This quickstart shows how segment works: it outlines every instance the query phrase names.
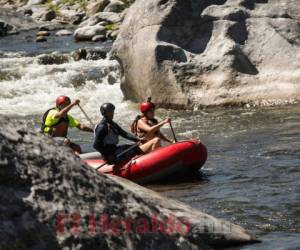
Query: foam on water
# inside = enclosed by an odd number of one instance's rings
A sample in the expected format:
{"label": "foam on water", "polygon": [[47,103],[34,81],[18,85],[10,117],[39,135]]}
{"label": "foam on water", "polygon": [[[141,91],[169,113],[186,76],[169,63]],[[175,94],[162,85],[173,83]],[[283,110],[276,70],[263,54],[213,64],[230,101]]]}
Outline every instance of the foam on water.
{"label": "foam on water", "polygon": [[[67,95],[72,98],[80,98],[82,106],[95,122],[99,118],[99,105],[104,102],[112,102],[117,106],[116,113],[116,118],[120,117],[133,117],[134,105],[123,101],[123,96],[120,87],[119,65],[116,61],[105,59],[93,61],[85,61],[87,60],[75,61],[71,61],[67,63],[56,65],[40,65],[36,57],[10,57],[1,58],[0,63],[0,114],[12,116],[24,116],[39,115],[49,108],[54,106],[55,99],[59,95]],[[79,119],[86,119],[77,108],[73,108],[71,112],[76,115]],[[108,79],[114,79],[114,84],[110,86]]]}

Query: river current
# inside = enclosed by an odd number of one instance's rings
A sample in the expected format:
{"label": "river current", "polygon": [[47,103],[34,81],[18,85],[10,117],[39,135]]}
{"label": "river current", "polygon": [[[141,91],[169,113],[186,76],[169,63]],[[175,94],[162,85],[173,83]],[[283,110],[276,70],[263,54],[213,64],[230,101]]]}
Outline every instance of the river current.
{"label": "river current", "polygon": [[[255,232],[263,243],[241,247],[236,249],[300,249],[300,104],[283,106],[235,108],[228,107],[204,109],[196,111],[186,111],[158,110],[157,115],[161,118],[170,116],[178,139],[199,138],[208,147],[208,160],[197,178],[157,184],[148,186],[164,195],[184,202],[212,215],[240,225]],[[99,119],[99,104],[109,101],[116,105],[116,120],[127,129],[138,111],[138,105],[124,100],[119,85],[119,66],[116,61],[105,59],[93,61],[72,61],[57,65],[41,65],[37,58],[38,54],[53,51],[60,51],[67,53],[79,47],[90,46],[92,44],[72,44],[70,39],[65,40],[66,46],[63,42],[53,41],[40,47],[22,43],[24,36],[16,36],[13,44],[8,43],[8,38],[0,39],[0,113],[38,126],[42,112],[53,106],[56,95],[65,94],[81,100],[82,106],[96,123]],[[81,144],[85,152],[91,151],[92,135],[84,132],[71,131],[70,138]],[[74,108],[71,113],[80,120],[87,123],[79,109]],[[170,128],[166,127],[162,130],[171,138]],[[109,84],[111,78],[115,84]]]}

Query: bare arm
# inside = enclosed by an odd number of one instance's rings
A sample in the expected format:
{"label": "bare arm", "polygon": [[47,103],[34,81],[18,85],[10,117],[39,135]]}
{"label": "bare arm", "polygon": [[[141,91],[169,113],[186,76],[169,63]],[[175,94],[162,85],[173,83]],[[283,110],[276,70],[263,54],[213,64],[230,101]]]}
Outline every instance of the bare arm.
{"label": "bare arm", "polygon": [[89,127],[84,124],[79,123],[77,126],[77,128],[83,131],[88,132],[93,132],[93,129]]}
{"label": "bare arm", "polygon": [[143,120],[139,120],[138,123],[138,127],[144,131],[148,133],[154,133],[158,131],[161,127],[167,123],[171,122],[170,121],[170,119],[168,118],[153,126],[150,126],[145,122]]}
{"label": "bare arm", "polygon": [[80,101],[79,100],[75,100],[75,101],[71,103],[67,106],[61,110],[57,112],[54,116],[54,118],[59,119],[63,117],[68,113],[70,109],[78,104],[79,104]]}

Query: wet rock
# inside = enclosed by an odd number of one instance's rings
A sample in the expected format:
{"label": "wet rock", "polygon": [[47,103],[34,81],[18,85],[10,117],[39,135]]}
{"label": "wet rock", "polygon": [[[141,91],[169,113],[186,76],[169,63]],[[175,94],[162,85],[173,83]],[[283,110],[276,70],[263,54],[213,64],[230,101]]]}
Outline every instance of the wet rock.
{"label": "wet rock", "polygon": [[50,24],[46,24],[39,26],[39,31],[53,31],[61,29],[65,28],[64,27],[63,25],[56,23],[52,23]]}
{"label": "wet rock", "polygon": [[107,80],[108,84],[112,85],[116,83],[117,83],[117,78],[114,76],[110,74],[109,74],[107,78]]}
{"label": "wet rock", "polygon": [[76,30],[74,33],[74,38],[78,41],[87,41],[92,40],[93,37],[97,35],[105,35],[106,31],[106,30],[103,26],[97,25],[93,25],[95,26],[89,26],[76,29]]}
{"label": "wet rock", "polygon": [[87,60],[94,60],[105,59],[107,55],[107,51],[101,48],[93,47],[94,48],[89,48],[85,49],[87,50]]}
{"label": "wet rock", "polygon": [[48,31],[52,30],[50,27],[50,25],[43,25],[39,27],[39,31]]}
{"label": "wet rock", "polygon": [[94,48],[82,48],[72,52],[71,55],[75,61],[82,60],[94,60],[105,59],[107,55],[107,51],[102,48],[92,47]]}
{"label": "wet rock", "polygon": [[47,11],[42,14],[41,15],[40,20],[43,21],[50,21],[56,18],[56,14],[55,11],[50,10],[48,11]]}
{"label": "wet rock", "polygon": [[238,226],[215,218],[176,201],[165,198],[149,190],[119,178],[114,178],[100,174],[84,164],[66,147],[60,146],[50,138],[37,133],[30,127],[19,121],[13,122],[5,117],[1,117],[0,122],[0,228],[1,234],[0,249],[139,249],[144,250],[159,249],[210,249],[215,246],[228,246],[255,241],[255,236]]}
{"label": "wet rock", "polygon": [[63,29],[65,30],[61,30],[59,31],[54,35],[59,36],[68,36],[73,34],[73,32],[69,30]]}
{"label": "wet rock", "polygon": [[68,55],[52,53],[53,54],[49,54],[39,55],[37,58],[37,60],[39,64],[47,65],[60,64],[68,63],[70,58]]}
{"label": "wet rock", "polygon": [[93,37],[92,40],[93,42],[104,41],[106,40],[106,36],[104,35],[97,35]]}
{"label": "wet rock", "polygon": [[48,39],[44,36],[39,36],[37,37],[36,38],[36,42],[46,42],[47,40]]}
{"label": "wet rock", "polygon": [[85,13],[77,13],[74,15],[70,16],[70,23],[74,25],[79,25],[81,23],[85,16]]}
{"label": "wet rock", "polygon": [[102,12],[104,9],[110,2],[109,0],[98,0],[94,2],[90,2],[88,6],[87,7],[87,13],[90,17],[91,16],[99,12]]}
{"label": "wet rock", "polygon": [[129,9],[122,25],[120,33],[113,46],[112,53],[119,61],[123,67],[124,76],[121,85],[125,98],[141,101],[151,95],[156,103],[169,107],[190,108],[201,106],[237,104],[252,102],[258,105],[265,102],[272,103],[300,100],[300,90],[299,86],[300,72],[300,51],[299,34],[300,6],[297,0],[265,1],[258,0],[248,1],[243,0],[181,1],[163,1],[159,0],[149,1],[137,0]]}
{"label": "wet rock", "polygon": [[3,36],[11,34],[16,32],[16,28],[8,23],[7,23],[4,21],[0,19],[0,36]]}
{"label": "wet rock", "polygon": [[84,60],[85,60],[87,56],[87,52],[86,49],[79,49],[77,50],[72,52],[71,55],[75,61],[78,61],[83,59]]}
{"label": "wet rock", "polygon": [[36,36],[50,36],[51,33],[47,31],[40,31],[36,33]]}
{"label": "wet rock", "polygon": [[121,13],[126,7],[124,3],[124,2],[117,0],[112,0],[106,7],[104,10],[104,12],[110,12]]}

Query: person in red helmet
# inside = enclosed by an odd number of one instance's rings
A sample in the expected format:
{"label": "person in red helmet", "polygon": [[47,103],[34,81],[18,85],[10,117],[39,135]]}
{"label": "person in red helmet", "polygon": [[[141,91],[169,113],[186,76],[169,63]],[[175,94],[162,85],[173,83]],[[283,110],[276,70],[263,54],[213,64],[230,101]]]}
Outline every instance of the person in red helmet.
{"label": "person in red helmet", "polygon": [[68,128],[73,128],[75,127],[83,131],[93,132],[93,129],[85,125],[80,123],[74,118],[70,115],[68,113],[72,108],[80,103],[80,100],[77,99],[72,102],[68,96],[59,96],[56,100],[56,108],[52,108],[46,111],[43,117],[42,125],[41,130],[44,134],[51,136],[62,145],[66,145],[72,148],[76,154],[80,154],[81,150],[80,146],[70,141],[67,137],[68,132]]}
{"label": "person in red helmet", "polygon": [[161,140],[166,141],[170,143],[173,143],[173,141],[169,139],[164,135],[160,132],[160,128],[171,121],[169,117],[160,122],[155,118],[155,107],[154,103],[151,102],[151,98],[148,98],[147,102],[144,102],[140,104],[140,110],[142,114],[143,115],[138,115],[132,124],[131,128],[132,132],[136,134],[139,138],[142,138],[142,143],[146,143],[151,140],[156,139],[157,142],[153,150],[161,146]]}

